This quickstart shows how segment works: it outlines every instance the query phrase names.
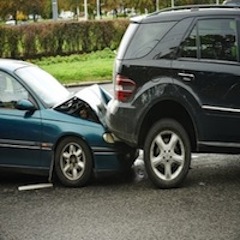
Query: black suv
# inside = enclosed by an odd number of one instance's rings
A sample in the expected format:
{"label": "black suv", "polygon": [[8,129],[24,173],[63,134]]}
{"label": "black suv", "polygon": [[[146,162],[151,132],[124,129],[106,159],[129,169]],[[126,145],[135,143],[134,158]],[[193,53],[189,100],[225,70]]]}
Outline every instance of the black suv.
{"label": "black suv", "polygon": [[115,135],[130,145],[144,150],[144,159],[147,172],[149,177],[156,186],[162,188],[169,188],[179,186],[186,176],[190,166],[191,152],[234,153],[240,153],[240,16],[240,9],[223,5],[219,6],[188,6],[164,10],[144,17],[132,19],[130,24],[122,40],[115,63],[114,72],[114,81],[115,97],[108,106],[107,119],[108,125]]}

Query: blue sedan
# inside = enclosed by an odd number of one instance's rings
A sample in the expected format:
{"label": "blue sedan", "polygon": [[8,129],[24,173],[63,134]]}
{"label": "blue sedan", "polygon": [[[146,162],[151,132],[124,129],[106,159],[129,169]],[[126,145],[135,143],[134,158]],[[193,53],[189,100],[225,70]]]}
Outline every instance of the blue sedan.
{"label": "blue sedan", "polygon": [[49,176],[50,181],[54,172],[63,185],[73,187],[85,186],[94,173],[106,171],[119,171],[126,170],[130,168],[137,155],[137,151],[118,141],[111,132],[109,132],[104,120],[107,103],[112,98],[109,94],[97,85],[94,85],[74,94],[71,93],[52,76],[35,65],[22,61],[1,59],[0,62],[0,168],[20,170],[28,173],[45,174]]}

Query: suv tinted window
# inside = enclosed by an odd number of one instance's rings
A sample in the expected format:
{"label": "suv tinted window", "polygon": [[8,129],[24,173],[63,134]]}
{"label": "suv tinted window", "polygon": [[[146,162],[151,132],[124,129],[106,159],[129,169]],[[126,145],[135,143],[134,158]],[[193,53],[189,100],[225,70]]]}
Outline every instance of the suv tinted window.
{"label": "suv tinted window", "polygon": [[174,58],[179,45],[181,43],[182,39],[190,25],[193,19],[194,18],[186,18],[180,21],[172,27],[170,31],[163,37],[155,49],[155,51],[153,57],[155,59],[172,59]]}
{"label": "suv tinted window", "polygon": [[197,58],[197,34],[196,27],[194,27],[194,28],[189,36],[185,41],[182,46],[181,54],[181,58],[182,57]]}
{"label": "suv tinted window", "polygon": [[181,57],[187,57],[205,59],[225,60],[230,61],[237,61],[237,46],[236,21],[231,19],[215,19],[209,20],[199,20],[197,24],[193,29],[188,38],[183,42],[182,48]]}
{"label": "suv tinted window", "polygon": [[119,59],[123,59],[124,55],[126,51],[127,46],[131,40],[132,38],[132,37],[137,29],[139,25],[140,24],[132,23],[131,23],[127,29],[121,41],[121,43],[119,47],[118,52],[117,58]]}
{"label": "suv tinted window", "polygon": [[127,59],[133,59],[140,58],[144,56],[150,52],[158,43],[166,33],[175,23],[176,22],[164,22],[160,23],[142,24],[141,24],[138,28],[133,39],[129,45],[126,54],[124,58]]}

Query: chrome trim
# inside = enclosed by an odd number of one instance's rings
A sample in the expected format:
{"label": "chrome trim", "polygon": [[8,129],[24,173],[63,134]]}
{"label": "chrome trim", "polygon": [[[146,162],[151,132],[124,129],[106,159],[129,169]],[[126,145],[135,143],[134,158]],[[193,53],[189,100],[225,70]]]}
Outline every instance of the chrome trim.
{"label": "chrome trim", "polygon": [[216,147],[227,148],[229,147],[234,148],[240,148],[240,143],[236,143],[224,142],[218,142],[202,141],[198,141],[198,145],[207,146],[214,147],[212,146]]}
{"label": "chrome trim", "polygon": [[194,74],[188,73],[179,72],[178,74],[179,78],[180,76],[184,81],[189,82],[195,79],[195,78]]}
{"label": "chrome trim", "polygon": [[38,150],[44,150],[51,151],[52,149],[53,144],[49,143],[43,143],[27,141],[16,140],[4,139],[0,139],[0,147],[11,148],[23,149]]}
{"label": "chrome trim", "polygon": [[109,148],[99,147],[92,147],[92,149],[94,153],[94,154],[99,155],[116,155],[117,153],[117,151],[113,149]]}
{"label": "chrome trim", "polygon": [[95,155],[100,155],[107,156],[111,156],[116,155],[116,152],[94,152]]}
{"label": "chrome trim", "polygon": [[15,148],[24,149],[39,150],[42,148],[39,146],[34,146],[24,145],[12,144],[8,144],[0,143],[0,147]]}
{"label": "chrome trim", "polygon": [[214,106],[203,105],[202,108],[208,110],[218,111],[227,112],[240,113],[240,109],[231,108],[227,108]]}

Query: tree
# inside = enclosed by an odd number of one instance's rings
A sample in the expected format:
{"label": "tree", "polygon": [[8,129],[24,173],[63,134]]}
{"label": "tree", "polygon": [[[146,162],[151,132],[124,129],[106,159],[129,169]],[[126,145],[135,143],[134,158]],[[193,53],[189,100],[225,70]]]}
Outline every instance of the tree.
{"label": "tree", "polygon": [[[0,0],[0,16],[4,19],[11,15],[13,19],[17,20],[17,13],[19,12],[24,14],[27,16],[31,13],[35,19],[35,15],[40,15],[46,18],[51,18],[51,14],[52,10],[51,0]],[[150,13],[156,10],[156,0],[100,0],[102,7],[107,11],[114,9],[134,8],[142,13],[147,9]],[[58,0],[58,8],[60,11],[63,10],[65,11],[70,10],[76,13],[78,7],[82,12],[84,11],[83,6],[84,0]],[[175,6],[185,5],[192,4],[214,4],[217,2],[214,0],[175,0]],[[92,14],[96,11],[96,0],[88,0],[88,5],[89,13]],[[159,8],[171,7],[171,0],[159,0]],[[221,3],[223,0],[220,0]]]}
{"label": "tree", "polygon": [[43,15],[44,11],[44,7],[47,6],[47,2],[50,0],[21,0],[22,2],[22,6],[20,6],[23,10],[23,11],[27,16],[31,14],[33,16],[33,20],[35,21],[37,20],[36,16],[39,15]]}
{"label": "tree", "polygon": [[0,12],[0,16],[4,19],[5,19],[10,16],[15,20],[17,21],[18,20],[17,17],[19,11],[27,16],[30,14],[33,14],[35,20],[36,20],[35,17],[38,13],[38,15],[42,15],[47,5],[49,0],[18,0],[20,1],[12,0],[1,0],[0,3],[0,7],[1,11]]}
{"label": "tree", "polygon": [[10,0],[3,0],[1,1],[0,2],[0,10],[1,8],[0,16],[4,19],[8,17],[8,16],[12,16],[13,19],[17,19],[17,12],[20,8],[21,4],[20,6],[20,1]]}

